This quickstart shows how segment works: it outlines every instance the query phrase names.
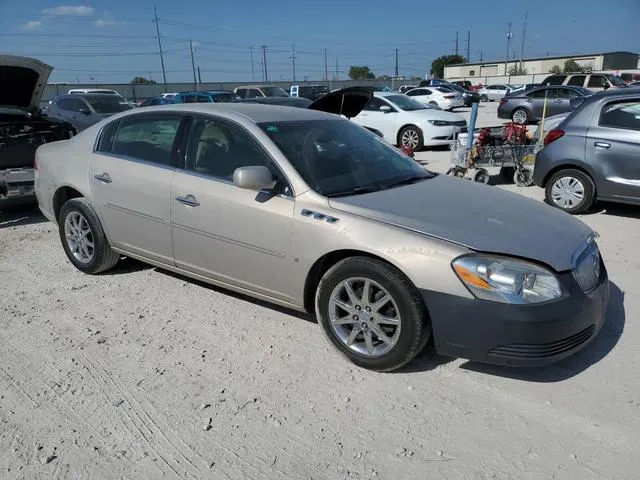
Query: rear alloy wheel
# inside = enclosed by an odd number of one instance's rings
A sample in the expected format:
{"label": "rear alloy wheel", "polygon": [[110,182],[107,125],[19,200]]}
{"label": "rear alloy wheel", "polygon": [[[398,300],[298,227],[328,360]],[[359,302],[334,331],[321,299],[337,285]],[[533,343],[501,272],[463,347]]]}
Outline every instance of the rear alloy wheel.
{"label": "rear alloy wheel", "polygon": [[581,213],[589,209],[594,204],[596,192],[595,186],[591,178],[583,172],[577,170],[570,169],[557,172],[550,178],[546,185],[545,192],[546,200],[553,206],[571,214],[576,214]]}
{"label": "rear alloy wheel", "polygon": [[438,103],[435,101],[430,101],[429,104],[430,105],[434,107],[439,107]]}
{"label": "rear alloy wheel", "polygon": [[488,100],[488,96],[485,94],[484,94],[480,96],[480,101],[483,102],[487,102]]}
{"label": "rear alloy wheel", "polygon": [[414,152],[422,149],[424,145],[424,141],[422,133],[417,127],[411,126],[407,126],[402,129],[399,134],[399,142],[400,146],[407,146],[412,148]]}
{"label": "rear alloy wheel", "polygon": [[513,122],[519,125],[524,125],[528,124],[529,120],[529,114],[527,110],[522,108],[518,108],[512,112],[512,118]]}
{"label": "rear alloy wheel", "polygon": [[59,235],[66,255],[76,268],[85,273],[92,274],[102,272],[115,266],[121,256],[117,253],[112,251],[109,245],[99,220],[93,209],[85,198],[75,198],[66,202],[62,207],[58,217]]}
{"label": "rear alloy wheel", "polygon": [[316,294],[316,309],[318,321],[325,335],[340,352],[358,366],[379,371],[392,371],[411,361],[425,346],[430,336],[430,326],[425,308],[419,292],[403,274],[394,268],[380,261],[365,257],[352,257],[344,260],[332,267],[322,278]]}

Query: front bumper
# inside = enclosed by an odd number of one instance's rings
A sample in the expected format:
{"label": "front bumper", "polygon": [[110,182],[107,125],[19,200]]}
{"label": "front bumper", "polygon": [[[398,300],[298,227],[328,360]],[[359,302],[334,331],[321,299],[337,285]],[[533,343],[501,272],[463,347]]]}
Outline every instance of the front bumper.
{"label": "front bumper", "polygon": [[454,296],[421,289],[431,319],[436,350],[439,354],[464,358],[485,363],[512,366],[540,366],[555,362],[572,355],[586,346],[597,334],[604,323],[609,295],[609,283],[606,269],[602,263],[599,284],[587,294],[578,287],[570,273],[560,274],[560,280],[569,292],[569,297],[536,305],[511,305]]}

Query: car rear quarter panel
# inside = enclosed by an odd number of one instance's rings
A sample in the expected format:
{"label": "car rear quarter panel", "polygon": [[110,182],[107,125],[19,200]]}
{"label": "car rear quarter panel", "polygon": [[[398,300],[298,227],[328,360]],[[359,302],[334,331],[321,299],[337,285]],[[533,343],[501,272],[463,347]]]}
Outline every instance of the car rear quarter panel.
{"label": "car rear quarter panel", "polygon": [[45,215],[51,220],[55,220],[54,209],[54,197],[59,190],[64,187],[69,187],[77,191],[91,202],[88,178],[87,179],[88,164],[95,138],[95,129],[92,127],[69,140],[50,143],[38,147],[36,154],[38,169],[36,176],[36,189],[39,205]]}
{"label": "car rear quarter panel", "polygon": [[[292,255],[295,274],[291,281],[295,283],[295,298],[303,300],[305,283],[315,264],[320,260],[336,252],[361,252],[366,255],[377,257],[401,270],[412,282],[416,287],[438,291],[468,298],[473,298],[452,270],[451,261],[458,256],[470,251],[445,241],[433,238],[405,229],[333,209],[329,205],[326,199],[310,191],[296,198],[293,227],[294,231],[294,245]],[[333,224],[326,220],[302,215],[303,209],[338,219]]]}

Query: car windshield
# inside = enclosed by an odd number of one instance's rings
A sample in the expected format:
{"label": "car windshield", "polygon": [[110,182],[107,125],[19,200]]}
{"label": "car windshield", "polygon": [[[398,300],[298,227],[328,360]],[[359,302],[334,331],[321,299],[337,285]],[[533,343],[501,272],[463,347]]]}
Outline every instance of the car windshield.
{"label": "car windshield", "polygon": [[383,98],[393,104],[402,110],[407,111],[424,110],[429,109],[429,107],[414,99],[406,95],[402,95],[388,95]]}
{"label": "car windshield", "polygon": [[287,97],[290,95],[280,87],[263,87],[261,89],[264,94],[265,95],[271,97]]}
{"label": "car windshield", "polygon": [[620,78],[614,75],[608,74],[606,76],[613,86],[623,86],[626,84]]}
{"label": "car windshield", "polygon": [[132,106],[127,103],[122,103],[116,95],[110,96],[105,95],[100,97],[86,96],[84,97],[96,113],[103,114],[107,114],[116,113],[132,109]]}
{"label": "car windshield", "polygon": [[373,133],[349,121],[341,119],[330,120],[269,122],[258,124],[288,159],[309,186],[318,193],[330,197],[353,195],[392,188],[398,185],[420,181],[434,176],[412,159]]}

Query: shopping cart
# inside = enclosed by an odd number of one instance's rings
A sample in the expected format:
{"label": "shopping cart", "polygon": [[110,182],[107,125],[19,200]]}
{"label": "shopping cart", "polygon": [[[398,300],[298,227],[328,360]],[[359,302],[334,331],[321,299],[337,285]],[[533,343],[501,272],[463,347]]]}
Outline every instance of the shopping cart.
{"label": "shopping cart", "polygon": [[533,182],[533,169],[535,161],[535,155],[540,147],[536,144],[532,144],[525,127],[511,123],[504,126],[481,129],[470,148],[463,139],[452,143],[451,167],[446,174],[471,179],[480,182],[487,183],[491,175],[499,172],[504,179],[513,175],[513,181],[519,186],[530,186]]}

